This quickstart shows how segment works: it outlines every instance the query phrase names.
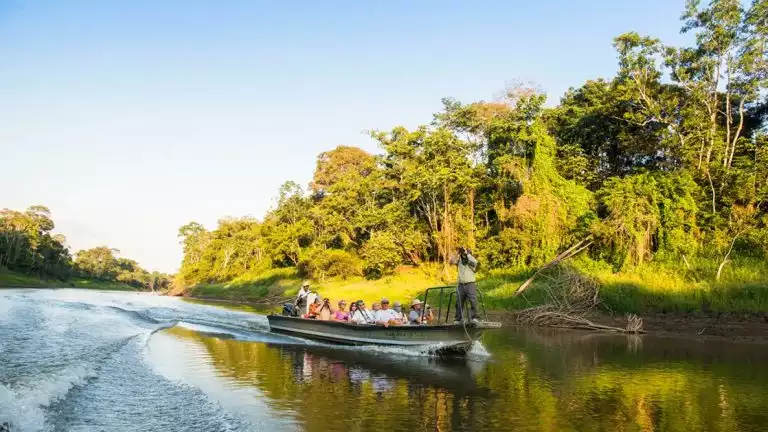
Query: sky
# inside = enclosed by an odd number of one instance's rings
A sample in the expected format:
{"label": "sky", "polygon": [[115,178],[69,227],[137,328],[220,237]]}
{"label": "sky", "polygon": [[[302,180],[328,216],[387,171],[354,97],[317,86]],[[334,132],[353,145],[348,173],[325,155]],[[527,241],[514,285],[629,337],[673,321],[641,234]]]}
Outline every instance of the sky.
{"label": "sky", "polygon": [[659,37],[668,45],[684,41],[679,31],[684,0],[430,1],[425,0],[369,1],[256,1],[138,0],[112,1],[0,0],[0,208],[22,209],[37,204],[47,205],[73,251],[107,244],[150,270],[176,272],[182,258],[176,232],[180,226],[194,219],[212,230],[221,216],[262,216],[273,204],[279,185],[288,180],[309,183],[319,153],[341,145],[357,145],[371,152],[379,151],[365,131],[428,123],[441,107],[441,97],[454,97],[463,102],[492,99],[512,81],[534,82],[547,92],[551,105],[569,88],[599,77],[611,77],[618,68],[612,38],[632,30]]}

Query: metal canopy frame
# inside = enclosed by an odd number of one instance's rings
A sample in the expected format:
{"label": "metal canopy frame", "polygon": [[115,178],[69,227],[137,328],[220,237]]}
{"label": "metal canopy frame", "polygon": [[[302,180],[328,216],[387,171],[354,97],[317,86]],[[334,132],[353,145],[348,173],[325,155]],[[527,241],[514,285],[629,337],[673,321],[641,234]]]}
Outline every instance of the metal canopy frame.
{"label": "metal canopy frame", "polygon": [[[421,315],[422,323],[426,312],[426,305],[430,296],[430,292],[435,292],[439,296],[438,303],[438,307],[436,316],[437,320],[435,324],[440,324],[442,316],[443,302],[446,290],[450,290],[449,292],[446,311],[443,323],[448,325],[450,314],[451,306],[454,302],[454,296],[458,296],[458,286],[454,285],[450,286],[444,286],[428,288],[425,292],[424,297],[424,301],[425,307],[422,308]],[[477,289],[478,300],[479,300],[482,311],[483,320],[488,322],[487,313],[484,303],[483,295],[479,289]],[[467,321],[469,321],[469,313],[464,305],[461,305],[463,318]]]}

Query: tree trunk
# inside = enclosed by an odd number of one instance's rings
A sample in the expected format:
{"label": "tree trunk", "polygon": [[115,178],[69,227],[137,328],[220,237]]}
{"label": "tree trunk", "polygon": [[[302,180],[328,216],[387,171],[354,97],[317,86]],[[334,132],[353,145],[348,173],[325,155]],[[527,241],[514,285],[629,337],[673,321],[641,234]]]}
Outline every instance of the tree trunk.
{"label": "tree trunk", "polygon": [[730,255],[733,249],[735,242],[738,238],[743,232],[744,231],[739,231],[734,237],[732,240],[730,247],[719,266],[717,272],[716,277],[716,281],[720,281],[721,273],[724,267],[728,261]]}
{"label": "tree trunk", "polygon": [[517,296],[523,293],[532,283],[537,276],[544,270],[555,265],[568,258],[577,254],[592,244],[591,236],[590,236],[577,243],[555,257],[554,259],[543,266],[538,270],[515,291],[514,295]]}

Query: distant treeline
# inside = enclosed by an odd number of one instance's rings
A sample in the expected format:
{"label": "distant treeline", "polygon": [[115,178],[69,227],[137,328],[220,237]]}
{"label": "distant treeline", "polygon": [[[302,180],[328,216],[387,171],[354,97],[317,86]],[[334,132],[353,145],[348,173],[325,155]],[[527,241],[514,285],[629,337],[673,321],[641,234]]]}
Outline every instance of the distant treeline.
{"label": "distant treeline", "polygon": [[103,246],[77,252],[74,257],[70,254],[64,235],[51,233],[55,226],[48,208],[39,205],[28,208],[25,212],[6,209],[0,210],[0,269],[4,268],[15,272],[47,279],[55,279],[63,281],[73,278],[83,278],[111,282],[119,282],[139,288],[154,290],[168,287],[170,279],[167,275],[156,272],[151,273],[141,268],[135,260],[115,257],[119,251]]}
{"label": "distant treeline", "polygon": [[712,0],[706,7],[689,0],[683,15],[683,32],[695,34],[695,46],[673,48],[652,37],[627,32],[614,40],[620,66],[614,78],[593,80],[567,92],[556,107],[545,108],[545,95],[534,87],[512,86],[496,101],[465,104],[449,98],[431,123],[411,130],[401,127],[371,134],[379,143],[383,154],[373,156],[356,147],[340,147],[319,155],[313,179],[307,190],[290,181],[280,189],[277,204],[263,219],[225,218],[213,232],[193,222],[179,229],[185,255],[179,276],[184,284],[229,280],[244,273],[291,265],[313,277],[364,275],[378,278],[402,264],[445,263],[458,244],[474,248],[484,269],[540,266],[574,243],[589,238],[592,244],[583,252],[591,259],[625,271],[654,262],[700,279],[716,280],[738,260],[764,266],[768,249],[768,99],[768,0],[754,0],[748,9],[738,0]]}

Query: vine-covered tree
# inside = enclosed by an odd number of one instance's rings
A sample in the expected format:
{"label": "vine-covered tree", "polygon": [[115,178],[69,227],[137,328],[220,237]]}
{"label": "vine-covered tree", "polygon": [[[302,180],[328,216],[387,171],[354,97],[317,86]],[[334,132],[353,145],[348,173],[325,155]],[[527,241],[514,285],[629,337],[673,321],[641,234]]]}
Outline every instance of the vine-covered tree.
{"label": "vine-covered tree", "polygon": [[355,147],[343,146],[320,154],[308,191],[290,181],[280,189],[276,205],[261,222],[227,219],[211,232],[194,223],[181,228],[185,254],[181,273],[189,282],[229,280],[241,273],[292,265],[311,277],[381,276],[395,271],[398,266],[434,263],[443,266],[458,244],[474,248],[485,269],[538,267],[583,238],[590,237],[589,257],[625,271],[653,262],[699,279],[718,279],[729,263],[745,257],[765,265],[768,241],[768,0],[754,0],[749,4],[736,0],[689,1],[682,15],[682,31],[694,35],[692,46],[673,47],[654,37],[632,32],[615,37],[619,69],[613,78],[591,80],[566,92],[556,107],[546,107],[544,93],[534,86],[513,85],[499,99],[465,104],[449,98],[431,124],[371,133],[381,150],[376,156]]}

